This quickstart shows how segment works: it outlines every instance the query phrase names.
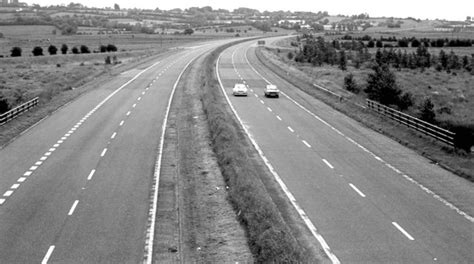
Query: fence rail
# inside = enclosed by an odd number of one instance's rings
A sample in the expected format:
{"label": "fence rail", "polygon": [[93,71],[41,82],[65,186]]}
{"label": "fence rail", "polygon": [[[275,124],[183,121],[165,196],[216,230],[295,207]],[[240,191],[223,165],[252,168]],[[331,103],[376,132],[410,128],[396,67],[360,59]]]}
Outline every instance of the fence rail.
{"label": "fence rail", "polygon": [[367,99],[367,104],[368,108],[403,124],[407,126],[425,134],[443,142],[452,146],[454,146],[454,141],[455,133],[452,132],[434,125],[391,108],[383,105],[371,100]]}
{"label": "fence rail", "polygon": [[0,115],[0,125],[2,125],[13,119],[37,105],[39,101],[39,97],[36,97],[31,100],[4,113]]}

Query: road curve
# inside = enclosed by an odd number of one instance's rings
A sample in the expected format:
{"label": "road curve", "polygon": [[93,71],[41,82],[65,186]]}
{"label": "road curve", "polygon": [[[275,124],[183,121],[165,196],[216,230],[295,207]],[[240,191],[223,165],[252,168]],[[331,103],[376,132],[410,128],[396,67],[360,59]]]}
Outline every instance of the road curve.
{"label": "road curve", "polygon": [[187,48],[125,72],[68,104],[12,142],[0,151],[0,263],[140,263],[144,257],[153,176],[162,127],[172,89],[180,74],[188,63],[201,54],[230,40],[212,42],[199,46]]}
{"label": "road curve", "polygon": [[[242,123],[300,206],[339,261],[353,263],[474,263],[473,216],[474,193],[472,184],[442,169],[408,149],[389,139],[368,129],[300,91],[271,72],[260,64],[253,51],[255,45],[255,41],[234,46],[224,51],[219,61],[218,73],[231,103]],[[277,99],[263,97],[263,87],[268,83],[276,84],[284,94]],[[250,89],[248,97],[235,97],[230,94],[234,83],[246,83]]]}

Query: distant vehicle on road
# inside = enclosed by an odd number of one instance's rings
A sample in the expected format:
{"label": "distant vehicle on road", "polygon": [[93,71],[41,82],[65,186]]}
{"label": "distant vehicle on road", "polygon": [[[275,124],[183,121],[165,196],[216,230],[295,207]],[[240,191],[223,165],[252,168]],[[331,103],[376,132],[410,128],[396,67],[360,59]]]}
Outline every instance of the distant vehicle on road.
{"label": "distant vehicle on road", "polygon": [[278,98],[280,92],[276,85],[270,84],[268,85],[267,85],[264,91],[264,93],[265,97],[274,97]]}
{"label": "distant vehicle on road", "polygon": [[237,83],[239,84],[235,84],[233,90],[233,95],[236,96],[247,96],[248,94],[248,90],[245,84],[243,84]]}
{"label": "distant vehicle on road", "polygon": [[258,40],[257,44],[258,42],[258,45],[265,45],[265,41],[263,40]]}

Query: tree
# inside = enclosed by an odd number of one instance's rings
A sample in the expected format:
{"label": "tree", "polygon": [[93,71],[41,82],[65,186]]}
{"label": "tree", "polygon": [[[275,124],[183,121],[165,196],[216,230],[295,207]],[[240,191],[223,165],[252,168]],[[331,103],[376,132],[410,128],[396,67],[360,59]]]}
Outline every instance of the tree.
{"label": "tree", "polygon": [[55,55],[57,54],[57,50],[58,50],[56,46],[52,45],[51,44],[48,48],[48,53],[51,55]]}
{"label": "tree", "polygon": [[72,49],[72,53],[75,54],[79,54],[79,49],[77,47],[73,47]]}
{"label": "tree", "polygon": [[103,45],[100,45],[99,49],[101,53],[103,53],[107,52],[107,46]]}
{"label": "tree", "polygon": [[194,33],[194,30],[190,28],[188,28],[184,30],[184,34],[186,35],[190,35]]}
{"label": "tree", "polygon": [[33,48],[32,52],[34,56],[43,56],[43,49],[41,47],[37,46]]}
{"label": "tree", "polygon": [[347,70],[347,60],[346,55],[344,50],[342,50],[340,51],[339,62],[339,68],[344,71]]}
{"label": "tree", "polygon": [[367,93],[369,99],[377,101],[382,104],[387,105],[398,104],[401,92],[397,84],[395,75],[391,72],[387,64],[378,65],[378,64],[373,67],[374,73],[369,74],[367,80],[367,86],[364,91]]}
{"label": "tree", "polygon": [[65,44],[62,44],[61,49],[61,53],[63,54],[67,54],[68,48],[69,47]]}
{"label": "tree", "polygon": [[344,77],[344,88],[349,91],[357,94],[358,92],[359,94],[360,89],[354,78],[353,74],[351,73],[350,73]]}
{"label": "tree", "polygon": [[22,49],[19,47],[13,47],[11,50],[11,57],[20,57],[22,54]]}
{"label": "tree", "polygon": [[90,52],[89,48],[85,45],[81,45],[80,48],[80,52],[84,54],[86,53],[90,53]]}
{"label": "tree", "polygon": [[115,52],[117,51],[117,47],[116,46],[112,44],[108,44],[106,50],[107,48],[107,52]]}
{"label": "tree", "polygon": [[435,120],[435,116],[434,105],[431,100],[430,98],[426,98],[422,103],[420,106],[420,119],[421,119],[427,122],[433,123]]}
{"label": "tree", "polygon": [[120,10],[120,6],[116,3],[114,5],[114,10]]}

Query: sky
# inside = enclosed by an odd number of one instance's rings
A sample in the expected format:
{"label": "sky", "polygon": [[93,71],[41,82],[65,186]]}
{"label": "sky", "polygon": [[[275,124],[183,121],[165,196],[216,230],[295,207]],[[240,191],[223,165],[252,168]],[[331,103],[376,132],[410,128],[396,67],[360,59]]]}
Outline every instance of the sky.
{"label": "sky", "polygon": [[168,0],[164,1],[156,0],[99,0],[19,0],[30,4],[38,4],[42,6],[65,4],[69,4],[70,2],[79,3],[89,7],[113,7],[116,2],[122,8],[132,8],[169,10],[175,8],[185,9],[191,7],[197,7],[210,6],[214,9],[222,8],[231,11],[240,7],[245,7],[259,10],[260,11],[276,11],[280,10],[289,11],[309,11],[313,12],[326,11],[331,15],[338,15],[336,14],[349,15],[367,13],[372,17],[398,17],[402,18],[411,17],[422,19],[440,19],[464,21],[467,16],[474,17],[474,0],[451,0],[447,1],[433,0],[345,0],[322,0],[318,1],[314,0]]}

